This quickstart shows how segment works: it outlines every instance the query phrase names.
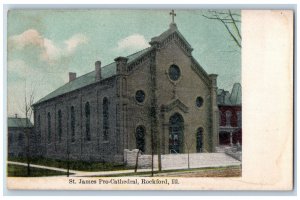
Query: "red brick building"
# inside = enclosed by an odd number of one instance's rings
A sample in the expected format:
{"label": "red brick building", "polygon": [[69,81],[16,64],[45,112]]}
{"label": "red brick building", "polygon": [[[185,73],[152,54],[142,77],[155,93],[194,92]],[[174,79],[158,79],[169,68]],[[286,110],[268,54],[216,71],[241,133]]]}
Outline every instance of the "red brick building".
{"label": "red brick building", "polygon": [[242,117],[241,94],[241,86],[239,83],[235,83],[233,87],[231,94],[227,91],[220,89],[218,91],[218,105],[220,114],[219,119],[219,145],[222,146],[231,146],[238,143],[242,144]]}

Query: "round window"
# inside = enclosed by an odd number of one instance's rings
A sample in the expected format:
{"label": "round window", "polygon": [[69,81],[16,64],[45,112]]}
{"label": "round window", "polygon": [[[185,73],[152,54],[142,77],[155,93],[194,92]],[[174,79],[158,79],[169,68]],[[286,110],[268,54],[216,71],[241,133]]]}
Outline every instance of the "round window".
{"label": "round window", "polygon": [[180,70],[178,66],[173,64],[173,66],[172,64],[169,68],[169,76],[171,80],[176,81],[179,79],[181,72],[180,74]]}
{"label": "round window", "polygon": [[201,98],[200,96],[196,98],[196,105],[197,107],[201,107],[203,105],[203,101],[202,96]]}
{"label": "round window", "polygon": [[145,94],[144,91],[140,90],[139,89],[136,93],[135,97],[136,101],[140,103],[144,102],[145,98]]}

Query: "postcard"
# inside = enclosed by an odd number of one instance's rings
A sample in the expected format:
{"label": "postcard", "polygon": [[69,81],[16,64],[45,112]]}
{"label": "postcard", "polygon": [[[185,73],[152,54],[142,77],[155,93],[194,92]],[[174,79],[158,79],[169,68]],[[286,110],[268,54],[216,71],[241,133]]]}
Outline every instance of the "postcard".
{"label": "postcard", "polygon": [[10,9],[7,14],[7,158],[6,164],[7,173],[7,188],[11,190],[223,190],[292,190],[293,184],[293,10],[228,10],[172,9],[168,10],[148,9],[94,9],[70,10],[48,9],[42,10]]}

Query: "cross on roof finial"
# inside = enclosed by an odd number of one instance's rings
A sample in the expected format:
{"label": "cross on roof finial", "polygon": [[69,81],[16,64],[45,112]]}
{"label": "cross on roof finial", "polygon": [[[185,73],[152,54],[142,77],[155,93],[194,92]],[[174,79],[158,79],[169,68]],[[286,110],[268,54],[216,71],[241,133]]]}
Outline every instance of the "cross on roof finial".
{"label": "cross on roof finial", "polygon": [[170,13],[171,16],[172,14],[172,23],[174,23],[174,18],[176,15],[176,14],[173,9]]}

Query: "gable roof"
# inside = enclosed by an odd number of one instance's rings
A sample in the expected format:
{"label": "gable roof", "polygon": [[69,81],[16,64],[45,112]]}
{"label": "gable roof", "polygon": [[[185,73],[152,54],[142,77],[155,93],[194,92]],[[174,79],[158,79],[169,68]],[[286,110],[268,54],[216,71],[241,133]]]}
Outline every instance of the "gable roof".
{"label": "gable roof", "polygon": [[171,23],[170,26],[170,28],[166,31],[159,35],[160,36],[154,37],[152,38],[150,43],[157,42],[162,42],[164,40],[170,35],[174,33],[178,33],[177,34],[180,38],[181,39],[182,39],[190,50],[193,50],[191,46],[179,31],[177,28],[177,27],[176,23]]}
{"label": "gable roof", "polygon": [[[93,83],[95,83],[95,71],[93,71],[78,77],[74,80],[69,82],[50,93],[35,103],[33,104],[35,105],[48,100],[64,94],[78,89],[89,85]],[[102,67],[101,72],[101,74],[102,80],[113,76],[116,75],[116,62],[112,63]],[[142,50],[128,56],[127,55],[128,61],[128,63],[135,61],[135,60],[151,50],[153,48],[149,47],[147,48]]]}
{"label": "gable roof", "polygon": [[[187,50],[191,56],[192,62],[192,67],[196,67],[192,69],[196,69],[196,71],[201,73],[200,77],[203,79],[206,84],[209,84],[209,77],[207,73],[194,57],[190,54],[193,50],[193,49],[189,43],[185,38],[179,31],[177,27],[176,23],[171,23],[168,30],[167,30],[158,36],[152,38],[150,44],[159,43],[163,43],[168,37],[174,33],[182,40],[185,45],[187,49]],[[199,76],[199,73],[198,74]]]}
{"label": "gable roof", "polygon": [[[33,127],[33,125],[28,118],[23,118],[9,117],[8,120],[8,128],[18,128]],[[27,123],[29,124],[26,124]]]}
{"label": "gable roof", "polygon": [[240,83],[235,83],[233,86],[230,97],[230,102],[231,100],[232,104],[237,105],[241,104],[242,98],[242,94],[241,87]]}

